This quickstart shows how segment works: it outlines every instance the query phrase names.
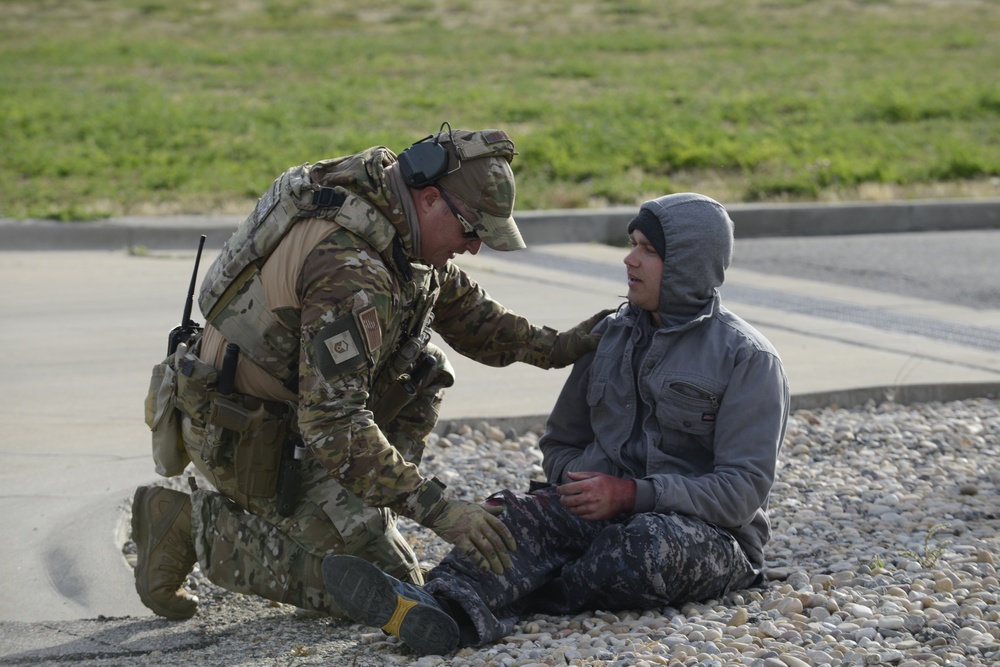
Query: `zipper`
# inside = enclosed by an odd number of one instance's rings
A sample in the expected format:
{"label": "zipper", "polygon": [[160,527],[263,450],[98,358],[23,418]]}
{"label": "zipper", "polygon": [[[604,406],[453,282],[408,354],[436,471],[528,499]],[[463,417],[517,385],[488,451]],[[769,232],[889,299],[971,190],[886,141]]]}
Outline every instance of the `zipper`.
{"label": "zipper", "polygon": [[[670,389],[688,398],[699,398],[710,401],[713,409],[718,409],[719,405],[717,395],[704,391],[698,387],[689,383],[683,382],[670,382]],[[679,391],[674,387],[683,387],[697,395],[693,396],[685,391]]]}

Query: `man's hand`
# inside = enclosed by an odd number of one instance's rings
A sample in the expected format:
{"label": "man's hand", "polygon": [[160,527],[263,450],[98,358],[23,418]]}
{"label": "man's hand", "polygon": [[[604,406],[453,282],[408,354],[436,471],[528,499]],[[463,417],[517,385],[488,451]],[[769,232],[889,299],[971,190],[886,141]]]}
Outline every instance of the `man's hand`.
{"label": "man's hand", "polygon": [[582,355],[596,349],[602,334],[591,334],[592,329],[603,319],[615,310],[608,309],[600,312],[572,328],[557,334],[550,358],[552,368],[561,368],[573,363]]}
{"label": "man's hand", "polygon": [[442,499],[440,509],[436,508],[424,524],[442,538],[462,551],[480,568],[500,574],[512,566],[509,551],[516,548],[516,542],[505,524],[492,514],[502,508],[489,508],[467,501]]}
{"label": "man's hand", "polygon": [[574,481],[558,486],[556,491],[562,496],[561,502],[575,515],[583,519],[592,521],[609,519],[624,513],[632,513],[635,504],[636,484],[633,479],[625,479],[601,473],[589,472],[570,472],[566,475]]}

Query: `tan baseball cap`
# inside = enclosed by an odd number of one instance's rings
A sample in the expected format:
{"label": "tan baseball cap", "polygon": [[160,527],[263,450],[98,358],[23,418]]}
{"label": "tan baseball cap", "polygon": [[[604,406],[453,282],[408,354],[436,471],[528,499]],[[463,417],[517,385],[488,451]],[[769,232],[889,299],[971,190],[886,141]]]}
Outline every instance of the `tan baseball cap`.
{"label": "tan baseball cap", "polygon": [[527,248],[512,215],[515,198],[515,180],[510,164],[515,154],[513,140],[502,130],[489,129],[480,131],[454,130],[450,133],[442,132],[437,140],[450,149],[449,171],[456,169],[435,183],[449,194],[462,200],[471,215],[469,220],[481,240],[492,249],[503,251]]}

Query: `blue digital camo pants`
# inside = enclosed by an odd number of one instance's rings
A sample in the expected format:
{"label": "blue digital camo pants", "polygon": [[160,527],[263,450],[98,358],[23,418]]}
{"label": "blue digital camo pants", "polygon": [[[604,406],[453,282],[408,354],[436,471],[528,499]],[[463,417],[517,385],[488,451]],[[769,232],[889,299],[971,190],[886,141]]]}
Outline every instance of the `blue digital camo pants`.
{"label": "blue digital camo pants", "polygon": [[488,503],[505,505],[501,518],[513,534],[519,547],[511,553],[513,567],[501,576],[481,570],[456,549],[429,573],[425,589],[443,602],[458,617],[464,645],[493,642],[511,633],[519,615],[531,612],[568,614],[597,609],[612,610],[657,608],[716,597],[751,584],[757,575],[736,540],[729,534],[698,519],[676,514],[642,513],[604,521],[589,521],[577,518],[563,506],[552,486],[525,495],[506,491],[493,495]]}

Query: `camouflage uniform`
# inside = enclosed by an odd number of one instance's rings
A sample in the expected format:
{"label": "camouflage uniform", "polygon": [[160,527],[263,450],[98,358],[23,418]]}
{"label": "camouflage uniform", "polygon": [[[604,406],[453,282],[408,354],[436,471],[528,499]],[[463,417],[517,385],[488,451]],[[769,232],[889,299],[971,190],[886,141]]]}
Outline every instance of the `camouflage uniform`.
{"label": "camouflage uniform", "polygon": [[519,548],[512,552],[513,567],[502,575],[483,572],[455,549],[429,573],[425,590],[446,603],[460,625],[464,644],[477,644],[495,641],[511,633],[519,617],[526,613],[573,614],[584,610],[657,608],[682,601],[712,598],[750,584],[757,575],[733,536],[702,521],[685,515],[649,512],[618,517],[614,520],[590,521],[577,518],[564,507],[552,485],[524,495],[506,491],[493,495],[486,503],[503,505],[501,518],[515,536]]}
{"label": "camouflage uniform", "polygon": [[[436,422],[443,389],[453,383],[452,369],[440,349],[425,345],[434,366],[410,393],[399,394],[399,349],[410,338],[425,344],[429,325],[457,350],[482,363],[500,367],[519,360],[547,368],[559,333],[536,326],[490,299],[484,290],[451,262],[438,269],[412,261],[415,243],[398,185],[392,185],[395,154],[380,146],[361,153],[292,169],[282,176],[227,245],[205,279],[200,300],[207,322],[198,362],[217,370],[227,341],[237,341],[249,356],[237,368],[235,401],[253,412],[264,402],[277,413],[288,406],[287,430],[300,434],[308,453],[302,462],[302,496],[292,516],[279,516],[273,493],[253,494],[240,487],[239,447],[212,438],[210,407],[188,409],[182,423],[185,451],[218,490],[194,492],[192,525],[196,554],[209,579],[227,589],[336,614],[323,588],[320,566],[324,555],[339,553],[359,555],[399,578],[420,583],[422,576],[411,548],[395,529],[395,512],[420,521],[442,496],[442,484],[423,478],[418,469],[425,438]],[[274,245],[274,239],[257,238],[257,224],[286,202],[274,190],[305,196],[305,183],[319,184],[338,195],[336,206],[311,212],[314,220],[296,221],[267,261],[241,261],[258,243]],[[263,286],[269,270],[278,270],[278,285],[293,286],[286,305],[275,308]],[[275,267],[282,257],[296,256],[296,242],[302,265]],[[396,397],[388,407],[380,400],[393,391]]]}

